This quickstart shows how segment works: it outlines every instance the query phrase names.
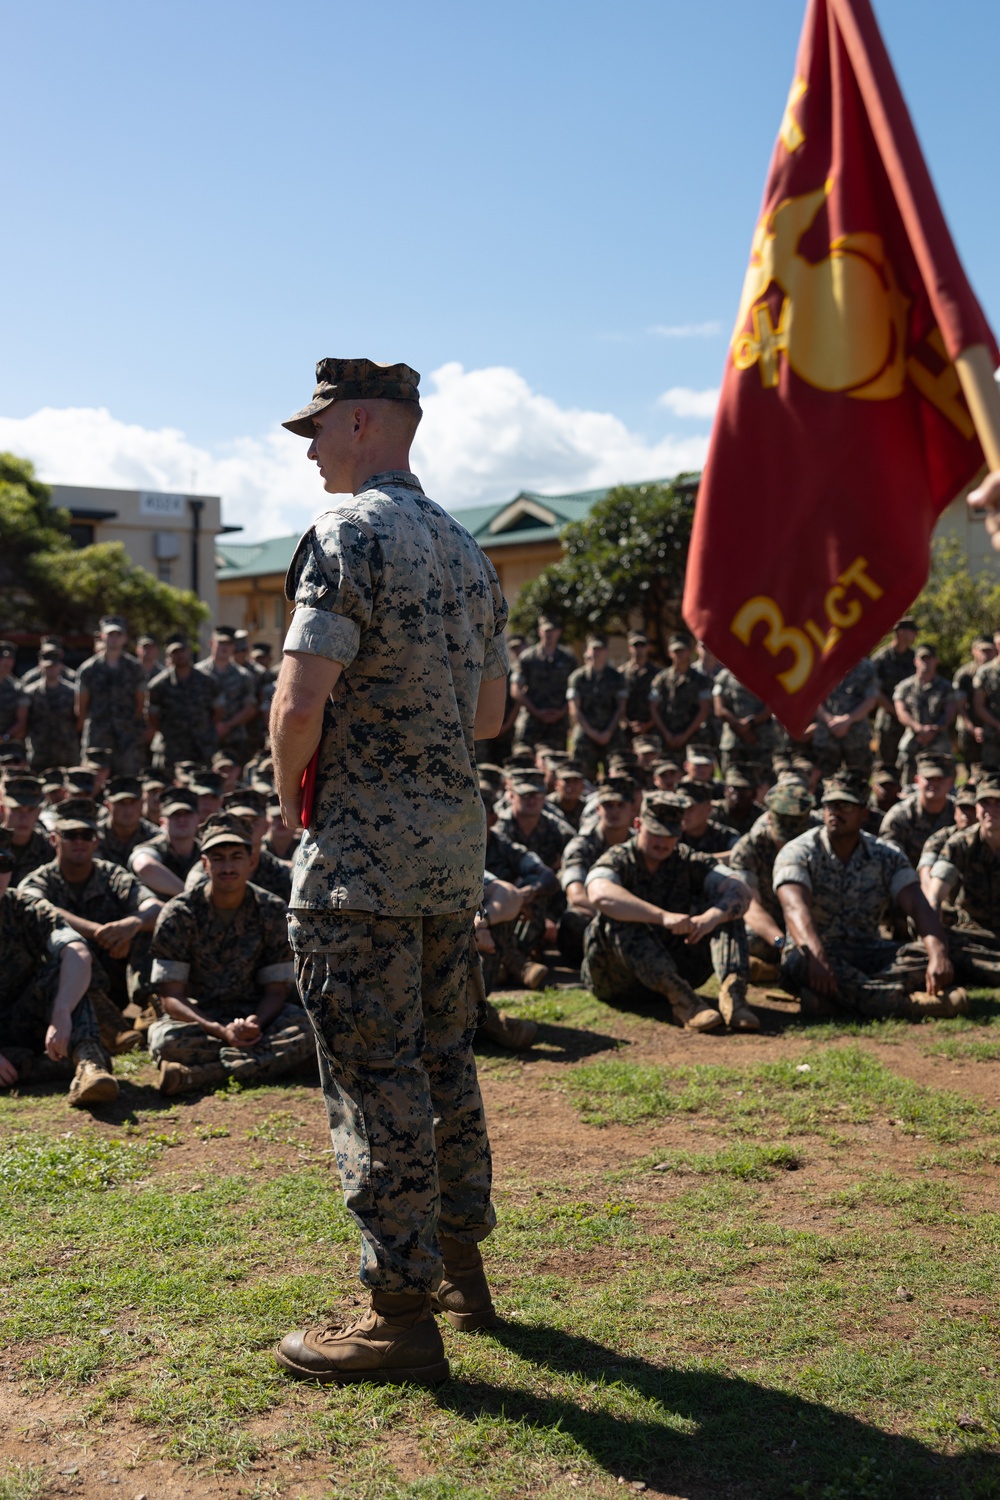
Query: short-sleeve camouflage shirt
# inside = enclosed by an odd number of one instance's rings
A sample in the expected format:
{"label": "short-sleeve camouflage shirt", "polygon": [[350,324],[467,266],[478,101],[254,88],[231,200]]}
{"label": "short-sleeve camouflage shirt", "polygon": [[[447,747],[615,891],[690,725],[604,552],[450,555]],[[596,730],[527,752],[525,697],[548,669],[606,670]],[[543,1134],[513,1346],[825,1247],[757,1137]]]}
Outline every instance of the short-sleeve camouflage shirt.
{"label": "short-sleeve camouflage shirt", "polygon": [[99,924],[109,923],[138,913],[142,905],[156,901],[157,897],[124,868],[101,859],[94,859],[90,875],[84,883],[71,883],[65,878],[56,860],[39,868],[26,878],[19,888],[32,898],[42,898],[59,908],[85,920]]}
{"label": "short-sleeve camouflage shirt", "polygon": [[505,679],[509,663],[503,634],[508,612],[494,569],[468,531],[425,495],[412,472],[391,472],[372,477],[363,491],[322,516],[298,544],[285,587],[296,606],[284,648],[324,656],[344,666],[326,708],[312,824],[295,855],[292,906],[397,915],[440,914],[469,910],[481,902],[486,829],[474,751],[473,728],[481,681]]}
{"label": "short-sleeve camouflage shirt", "polygon": [[891,699],[897,686],[915,673],[915,660],[913,648],[909,648],[898,653],[891,642],[874,654],[871,659],[876,669],[881,692],[887,697]]}
{"label": "short-sleeve camouflage shirt", "polygon": [[647,723],[651,717],[649,702],[651,686],[660,669],[655,663],[648,661],[642,667],[633,661],[628,661],[621,670],[627,687],[626,717],[630,722]]}
{"label": "short-sleeve camouflage shirt", "polygon": [[[723,706],[739,720],[760,713],[765,707],[764,702],[741,683],[729,669],[723,668],[715,677],[712,687],[712,696],[720,700]],[[758,743],[762,748],[768,748],[774,737],[774,722],[773,717],[757,727],[756,731]],[[742,743],[729,723],[724,723],[721,731],[720,748],[731,751]]]}
{"label": "short-sleeve camouflage shirt", "polygon": [[166,668],[155,675],[149,682],[149,710],[157,716],[159,729],[164,741],[164,760],[169,767],[179,760],[192,760],[207,763],[217,747],[218,739],[215,728],[215,708],[219,695],[213,675],[192,668],[185,677],[179,676],[174,668]]}
{"label": "short-sleeve camouflage shirt", "polygon": [[864,701],[879,691],[879,682],[878,673],[873,661],[863,657],[833,689],[823,702],[827,712],[834,716],[851,713],[857,710]]}
{"label": "short-sleeve camouflage shirt", "polygon": [[995,718],[1000,718],[1000,658],[996,658],[977,669],[972,680],[973,691],[982,689],[984,695],[984,704],[987,711]]}
{"label": "short-sleeve camouflage shirt", "polygon": [[[678,842],[673,852],[650,872],[634,837],[622,844],[613,846],[600,855],[590,870],[587,883],[599,877],[608,880],[640,899],[667,911],[678,913],[692,913],[704,892],[707,882],[717,867],[715,858],[711,854],[699,853]],[[605,925],[610,919],[602,916],[598,920]]]}
{"label": "short-sleeve camouflage shirt", "polygon": [[522,688],[533,705],[540,709],[560,708],[565,704],[569,678],[578,665],[573,653],[558,645],[553,654],[548,657],[539,643],[522,651],[513,672],[512,680]]}
{"label": "short-sleeve camouflage shirt", "polygon": [[573,831],[565,821],[547,808],[543,807],[538,823],[529,835],[524,832],[511,812],[506,812],[498,820],[496,828],[513,841],[522,844],[531,852],[537,854],[550,869],[557,870],[561,862],[563,851],[573,835]]}
{"label": "short-sleeve camouflage shirt", "polygon": [[[932,874],[944,879],[950,888],[950,899],[965,919],[1000,936],[1000,856],[990,848],[978,824],[963,830],[955,830],[945,844],[937,862],[932,867]],[[961,889],[956,895],[956,887],[960,885]]]}
{"label": "short-sleeve camouflage shirt", "polygon": [[84,732],[86,745],[114,747],[137,740],[141,727],[136,710],[136,694],[145,691],[145,677],[139,660],[128,653],[123,653],[115,666],[109,664],[103,652],[98,652],[83,663],[78,672],[77,687],[90,695]]}
{"label": "short-sleeve camouflage shirt", "polygon": [[178,854],[171,845],[168,834],[164,831],[135,847],[130,855],[129,870],[132,870],[135,857],[141,850],[149,850],[162,865],[181,880],[185,880],[189,871],[200,861],[200,842],[196,839],[190,853],[186,855]]}
{"label": "short-sleeve camouflage shirt", "polygon": [[850,858],[844,863],[834,852],[825,827],[810,829],[784,845],[775,858],[772,883],[776,893],[786,882],[801,885],[808,891],[814,925],[824,944],[847,947],[878,939],[879,924],[899,892],[919,881],[916,872],[900,849],[862,832]]}
{"label": "short-sleeve camouflage shirt", "polygon": [[172,897],[161,910],[152,939],[153,983],[182,982],[191,1001],[195,1002],[214,1019],[227,1021],[254,1012],[257,987],[274,982],[291,982],[294,973],[288,940],[285,903],[249,883],[241,906],[235,912],[215,910],[206,884]]}
{"label": "short-sleeve camouflage shirt", "polygon": [[773,886],[773,869],[780,848],[771,831],[769,819],[766,812],[754,822],[751,829],[740,838],[732,849],[729,864],[730,871],[744,880],[761,906],[780,925],[784,925],[783,914]]}
{"label": "short-sleeve camouflage shirt", "polygon": [[713,691],[713,682],[693,666],[687,673],[679,673],[672,665],[658,672],[653,681],[650,693],[650,702],[655,705],[662,721],[671,734],[678,734],[686,730],[703,704],[710,703]]}
{"label": "short-sleeve camouflage shirt", "polygon": [[23,692],[23,700],[28,706],[26,737],[28,741],[31,763],[34,769],[74,765],[79,757],[79,738],[76,727],[74,687],[61,679],[51,688],[41,679],[27,686]]}
{"label": "short-sleeve camouflage shirt", "polygon": [[954,825],[954,802],[950,797],[939,812],[932,813],[923,809],[918,794],[899,800],[884,816],[880,826],[879,837],[899,848],[915,868],[918,864],[922,849],[928,837],[940,830]]}
{"label": "short-sleeve camouflage shirt", "polygon": [[574,702],[592,728],[601,731],[607,728],[618,706],[627,697],[627,687],[621,673],[609,664],[596,674],[589,666],[578,667],[570,674],[565,695]]}
{"label": "short-sleeve camouflage shirt", "polygon": [[0,952],[4,956],[0,968],[0,1016],[14,1007],[23,992],[33,984],[42,965],[68,943],[79,939],[47,901],[34,899],[9,887],[0,897]]}
{"label": "short-sleeve camouflage shirt", "polygon": [[[925,749],[949,753],[951,746],[947,730],[943,726],[949,709],[955,697],[954,688],[948,679],[939,675],[935,676],[930,683],[923,684],[915,673],[896,687],[893,693],[893,701],[902,703],[913,719],[920,725],[942,725],[940,734]],[[904,733],[900,748],[904,748],[914,737],[908,728]]]}
{"label": "short-sleeve camouflage shirt", "polygon": [[487,838],[485,867],[490,877],[517,885],[528,884],[554,888],[552,872],[539,856],[495,827],[490,829]]}

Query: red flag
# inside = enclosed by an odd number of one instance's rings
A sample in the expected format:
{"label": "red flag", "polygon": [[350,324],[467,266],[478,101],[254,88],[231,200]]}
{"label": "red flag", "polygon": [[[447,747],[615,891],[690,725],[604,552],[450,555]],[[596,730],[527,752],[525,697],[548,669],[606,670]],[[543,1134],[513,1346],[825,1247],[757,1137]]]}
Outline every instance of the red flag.
{"label": "red flag", "polygon": [[868,0],[809,0],[793,81],[767,181],[695,513],[683,612],[692,631],[799,736],[828,692],[911,604],[927,578],[931,532],[939,514],[983,466],[983,456],[952,360],[969,345],[985,345],[995,368],[1000,352],[960,264]]}

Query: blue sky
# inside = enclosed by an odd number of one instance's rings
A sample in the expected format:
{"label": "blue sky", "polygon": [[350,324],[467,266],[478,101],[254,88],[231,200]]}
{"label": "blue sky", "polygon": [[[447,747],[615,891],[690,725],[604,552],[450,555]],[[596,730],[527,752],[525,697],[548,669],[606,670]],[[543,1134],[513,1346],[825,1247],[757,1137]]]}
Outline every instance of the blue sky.
{"label": "blue sky", "polygon": [[[174,0],[169,6],[57,0],[46,6],[4,5],[6,152],[0,165],[6,219],[0,443],[32,454],[46,478],[223,490],[231,516],[258,533],[301,525],[317,497],[294,442],[274,424],[308,396],[317,356],[362,353],[416,364],[438,403],[424,458],[453,506],[535,488],[642,477],[699,457],[712,401],[663,392],[706,392],[717,386],[770,154],[792,74],[803,0],[532,3],[327,5]],[[969,276],[995,326],[1000,325],[995,65],[1000,49],[1000,7],[980,0],[876,0],[876,10]]]}

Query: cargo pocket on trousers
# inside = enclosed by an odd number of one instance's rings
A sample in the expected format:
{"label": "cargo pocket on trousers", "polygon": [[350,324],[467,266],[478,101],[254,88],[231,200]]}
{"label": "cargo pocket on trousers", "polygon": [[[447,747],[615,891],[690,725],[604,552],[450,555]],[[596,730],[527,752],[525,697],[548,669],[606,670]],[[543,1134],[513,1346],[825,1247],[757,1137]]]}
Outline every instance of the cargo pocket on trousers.
{"label": "cargo pocket on trousers", "polygon": [[355,1066],[392,1061],[396,1051],[395,1027],[380,974],[376,966],[369,933],[349,936],[337,947],[303,954],[298,964],[300,993],[324,1050],[331,1059]]}

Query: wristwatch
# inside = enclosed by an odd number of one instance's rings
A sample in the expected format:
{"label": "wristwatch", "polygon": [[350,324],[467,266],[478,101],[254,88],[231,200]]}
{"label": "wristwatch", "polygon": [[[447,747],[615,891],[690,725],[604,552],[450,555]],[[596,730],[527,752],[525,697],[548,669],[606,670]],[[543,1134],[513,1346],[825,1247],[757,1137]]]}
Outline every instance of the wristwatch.
{"label": "wristwatch", "polygon": [[780,952],[783,950],[787,940],[786,936],[782,934],[775,939],[772,946]]}

